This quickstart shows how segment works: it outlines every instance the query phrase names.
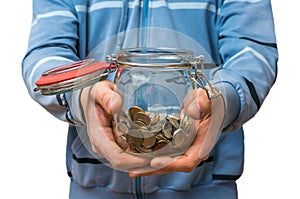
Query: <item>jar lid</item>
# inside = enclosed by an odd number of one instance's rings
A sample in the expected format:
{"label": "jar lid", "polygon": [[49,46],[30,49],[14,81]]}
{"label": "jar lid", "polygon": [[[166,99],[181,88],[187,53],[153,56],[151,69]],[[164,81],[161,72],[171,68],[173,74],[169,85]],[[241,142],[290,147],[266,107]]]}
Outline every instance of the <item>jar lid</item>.
{"label": "jar lid", "polygon": [[119,51],[118,55],[117,62],[123,66],[136,67],[134,66],[143,67],[190,67],[190,64],[193,59],[193,52],[189,50],[185,49],[173,48],[130,48]]}
{"label": "jar lid", "polygon": [[107,77],[108,73],[103,73],[104,70],[111,69],[116,67],[115,65],[111,65],[105,62],[98,62],[93,59],[84,59],[86,60],[81,60],[70,64],[62,65],[44,72],[38,81],[35,82],[37,87],[34,91],[40,90],[42,95],[48,95],[61,93],[69,91],[77,88],[81,88],[92,84],[98,81],[103,77]]}

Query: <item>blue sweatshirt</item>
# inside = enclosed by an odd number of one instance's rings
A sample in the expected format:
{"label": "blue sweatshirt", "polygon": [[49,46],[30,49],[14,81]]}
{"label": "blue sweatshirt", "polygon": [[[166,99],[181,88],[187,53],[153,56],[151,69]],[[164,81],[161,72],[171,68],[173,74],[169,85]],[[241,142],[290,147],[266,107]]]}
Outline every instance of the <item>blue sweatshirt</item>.
{"label": "blue sweatshirt", "polygon": [[[101,189],[109,198],[114,198],[112,193],[121,193],[132,194],[138,198],[151,193],[163,194],[167,190],[171,198],[173,192],[195,190],[207,182],[208,178],[213,181],[234,181],[242,175],[244,153],[243,134],[242,125],[256,114],[276,79],[277,71],[277,49],[270,0],[149,0],[147,15],[143,14],[143,1],[131,0],[33,0],[33,18],[28,50],[22,64],[22,74],[30,95],[49,112],[59,119],[70,123],[69,136],[67,147],[67,168],[71,179],[80,187]],[[214,85],[224,93],[226,112],[223,131],[209,159],[190,173],[176,173],[132,179],[125,173],[106,166],[95,159],[93,154],[86,149],[78,135],[78,131],[84,127],[84,121],[79,102],[79,90],[55,96],[43,96],[38,92],[34,92],[35,83],[44,71],[60,65],[90,57],[94,57],[105,62],[105,56],[127,47],[136,47],[142,44],[140,28],[146,25],[151,27],[147,33],[147,45],[162,47],[178,47],[189,48],[197,54],[203,53],[209,58],[209,62],[214,62],[217,68],[208,74]]]}

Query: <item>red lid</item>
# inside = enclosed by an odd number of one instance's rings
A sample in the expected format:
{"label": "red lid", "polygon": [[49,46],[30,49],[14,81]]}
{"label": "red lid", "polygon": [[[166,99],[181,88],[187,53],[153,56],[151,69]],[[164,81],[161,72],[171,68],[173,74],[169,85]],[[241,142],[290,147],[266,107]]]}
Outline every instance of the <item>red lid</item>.
{"label": "red lid", "polygon": [[92,59],[85,59],[87,60],[83,60],[75,62],[71,64],[63,65],[49,70],[43,73],[39,80],[35,82],[36,86],[40,87],[47,86],[59,83],[76,78],[80,77],[99,71],[103,71],[103,70],[116,67],[115,65],[111,65],[105,62],[97,62]]}

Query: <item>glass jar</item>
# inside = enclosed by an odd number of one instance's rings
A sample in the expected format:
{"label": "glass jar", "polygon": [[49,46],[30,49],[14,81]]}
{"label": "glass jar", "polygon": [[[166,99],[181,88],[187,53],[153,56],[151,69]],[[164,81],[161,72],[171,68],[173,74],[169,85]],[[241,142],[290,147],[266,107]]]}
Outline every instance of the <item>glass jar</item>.
{"label": "glass jar", "polygon": [[111,57],[111,60],[116,63],[118,67],[118,71],[115,78],[115,82],[117,89],[117,93],[122,97],[122,109],[113,114],[117,125],[114,131],[115,139],[122,149],[129,153],[145,157],[170,156],[174,156],[182,154],[191,144],[194,139],[196,133],[197,125],[196,121],[189,116],[186,110],[188,104],[196,97],[195,90],[196,84],[191,78],[191,71],[192,67],[191,63],[194,59],[192,51],[182,49],[160,48],[153,49],[149,48],[137,48],[133,49],[126,49],[119,52],[117,58]]}

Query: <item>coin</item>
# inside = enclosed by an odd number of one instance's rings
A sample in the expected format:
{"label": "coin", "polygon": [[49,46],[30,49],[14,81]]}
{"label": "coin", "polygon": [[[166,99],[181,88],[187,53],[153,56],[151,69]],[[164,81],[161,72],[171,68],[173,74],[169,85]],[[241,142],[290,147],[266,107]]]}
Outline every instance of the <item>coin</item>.
{"label": "coin", "polygon": [[178,129],[174,132],[172,142],[174,146],[178,147],[183,146],[184,142],[185,144],[186,135],[185,131],[181,129]]}
{"label": "coin", "polygon": [[133,116],[133,121],[139,121],[143,122],[146,126],[150,124],[151,120],[149,116],[143,112],[136,112]]}
{"label": "coin", "polygon": [[134,129],[129,129],[131,130],[127,133],[129,134],[124,135],[126,136],[126,140],[128,143],[130,147],[135,148],[136,146],[140,146],[142,144],[143,140],[143,138],[141,134],[138,130]]}
{"label": "coin", "polygon": [[143,140],[142,145],[145,147],[150,148],[154,146],[156,142],[156,138],[155,134],[149,131],[144,131],[142,132],[143,136]]}
{"label": "coin", "polygon": [[132,127],[134,128],[138,128],[147,129],[147,125],[142,121],[134,121]]}
{"label": "coin", "polygon": [[115,136],[116,141],[120,147],[121,148],[124,150],[126,150],[128,147],[128,143],[125,137],[123,136]]}
{"label": "coin", "polygon": [[171,141],[167,140],[160,140],[160,142],[159,140],[155,146],[154,145],[153,151],[156,151],[161,149],[168,145],[168,143]]}
{"label": "coin", "polygon": [[158,133],[157,135],[156,133],[156,137],[157,141],[162,140],[167,140],[167,139],[162,133]]}
{"label": "coin", "polygon": [[117,125],[118,129],[124,134],[127,134],[128,132],[129,127],[127,126],[126,122],[119,122]]}
{"label": "coin", "polygon": [[148,115],[151,120],[150,124],[148,125],[154,125],[158,122],[160,118],[159,114],[156,114],[152,112],[151,111]]}
{"label": "coin", "polygon": [[128,147],[129,146],[124,135],[124,131],[123,131],[118,128],[115,128],[116,127],[117,127],[115,124],[114,128],[114,133],[115,131],[114,136],[114,137],[116,141],[120,147],[121,148],[124,150],[126,150]]}
{"label": "coin", "polygon": [[180,119],[175,117],[176,116],[171,115],[167,117],[169,118],[168,119],[174,128],[177,129],[180,127]]}
{"label": "coin", "polygon": [[144,112],[144,110],[138,106],[133,106],[129,108],[128,112],[131,119],[133,120],[135,114],[139,112]]}
{"label": "coin", "polygon": [[163,126],[165,122],[164,120],[161,120],[157,122],[153,125],[148,128],[152,131],[152,132],[157,133],[161,131],[162,131]]}
{"label": "coin", "polygon": [[128,116],[124,111],[119,111],[117,115],[117,123],[125,123],[127,127],[130,127],[131,125],[131,120]]}
{"label": "coin", "polygon": [[163,125],[162,131],[164,136],[168,139],[171,139],[172,137],[172,129],[173,131],[172,126],[172,125],[167,119]]}

